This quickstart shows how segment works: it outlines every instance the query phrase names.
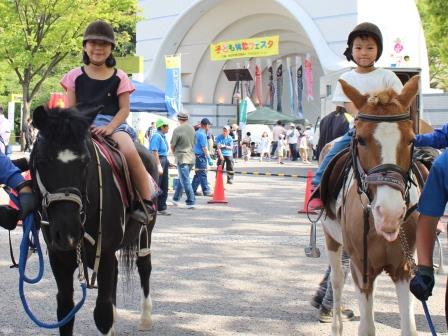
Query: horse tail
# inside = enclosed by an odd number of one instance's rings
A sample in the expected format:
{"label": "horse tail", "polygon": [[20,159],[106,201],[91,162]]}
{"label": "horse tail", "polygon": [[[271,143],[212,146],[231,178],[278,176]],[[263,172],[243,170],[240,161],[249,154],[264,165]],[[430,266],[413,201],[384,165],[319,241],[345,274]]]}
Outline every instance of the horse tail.
{"label": "horse tail", "polygon": [[131,284],[131,276],[136,264],[135,262],[137,257],[138,247],[138,240],[136,240],[132,243],[124,246],[120,249],[119,256],[120,267],[123,271],[123,275],[124,275],[123,279],[126,284]]}

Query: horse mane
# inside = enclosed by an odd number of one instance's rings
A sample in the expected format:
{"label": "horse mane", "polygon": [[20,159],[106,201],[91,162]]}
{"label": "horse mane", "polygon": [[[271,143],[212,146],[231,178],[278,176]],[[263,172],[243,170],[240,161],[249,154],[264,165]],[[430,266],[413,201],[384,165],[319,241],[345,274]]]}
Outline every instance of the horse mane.
{"label": "horse mane", "polygon": [[387,89],[370,94],[365,105],[361,108],[360,112],[364,114],[371,115],[379,115],[377,116],[386,115],[396,115],[404,113],[405,109],[402,105],[398,98],[398,94],[392,89]]}
{"label": "horse mane", "polygon": [[89,128],[91,121],[75,107],[69,108],[54,108],[48,109],[44,125],[39,128],[40,133],[43,138],[52,142],[52,143],[67,146],[74,145],[79,143],[86,138],[87,131]]}

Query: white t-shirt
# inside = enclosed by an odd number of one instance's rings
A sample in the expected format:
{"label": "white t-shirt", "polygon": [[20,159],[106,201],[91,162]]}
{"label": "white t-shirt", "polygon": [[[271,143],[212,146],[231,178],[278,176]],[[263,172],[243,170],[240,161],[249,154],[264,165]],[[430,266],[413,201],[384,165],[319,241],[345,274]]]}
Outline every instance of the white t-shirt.
{"label": "white t-shirt", "polygon": [[[378,68],[371,72],[363,74],[357,72],[353,69],[350,71],[343,73],[340,78],[344,80],[349,84],[356,88],[361,94],[372,93],[391,88],[398,93],[400,93],[403,87],[402,83],[396,75],[392,71],[382,68]],[[344,103],[351,102],[349,98],[347,98],[342,89],[341,84],[337,82],[332,101],[337,105],[344,106]]]}
{"label": "white t-shirt", "polygon": [[299,135],[300,135],[298,130],[295,128],[293,129],[289,129],[286,134],[286,136],[288,144],[296,144],[298,143]]}

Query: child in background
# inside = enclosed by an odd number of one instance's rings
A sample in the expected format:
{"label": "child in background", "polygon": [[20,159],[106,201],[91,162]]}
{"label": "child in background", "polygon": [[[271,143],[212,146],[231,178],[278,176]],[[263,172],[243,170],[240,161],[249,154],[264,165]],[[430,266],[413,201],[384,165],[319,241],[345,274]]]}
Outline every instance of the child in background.
{"label": "child in background", "polygon": [[251,146],[251,133],[249,132],[247,132],[245,137],[242,140],[242,154],[244,161],[248,161],[250,159],[251,153],[250,144]]}
{"label": "child in background", "polygon": [[279,136],[277,150],[277,160],[279,164],[284,164],[283,160],[285,153],[287,149],[287,143],[285,139],[285,135],[284,134],[280,134]]}
{"label": "child in background", "polygon": [[270,159],[270,140],[268,136],[267,132],[263,132],[259,145],[260,161],[260,163],[265,156],[269,159]]}

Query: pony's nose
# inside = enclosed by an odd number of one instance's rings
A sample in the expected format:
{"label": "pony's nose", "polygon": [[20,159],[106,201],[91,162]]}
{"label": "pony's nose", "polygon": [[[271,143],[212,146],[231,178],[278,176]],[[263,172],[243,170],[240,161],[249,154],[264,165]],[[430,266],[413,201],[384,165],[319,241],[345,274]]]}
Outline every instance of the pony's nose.
{"label": "pony's nose", "polygon": [[388,221],[401,220],[404,218],[406,211],[406,206],[400,207],[402,208],[397,211],[393,211],[392,209],[387,209],[380,205],[375,206],[375,210],[379,216],[381,218],[385,221]]}

